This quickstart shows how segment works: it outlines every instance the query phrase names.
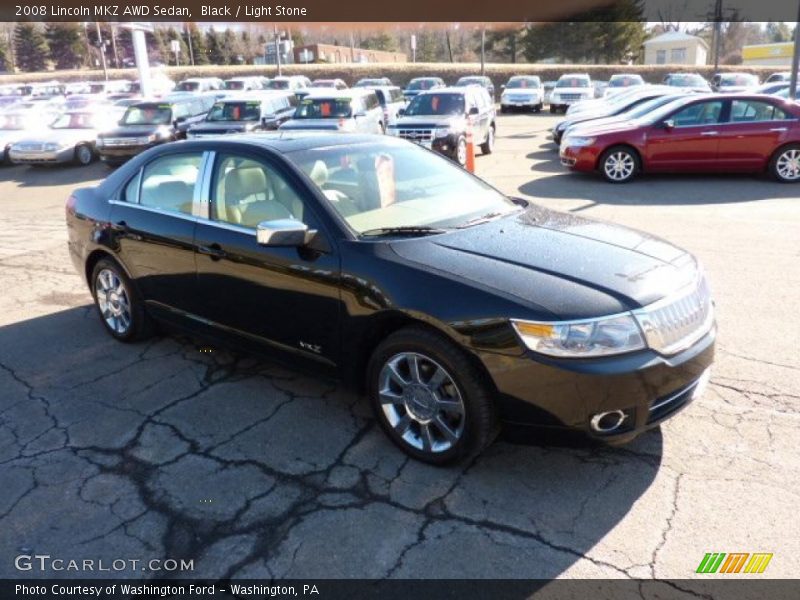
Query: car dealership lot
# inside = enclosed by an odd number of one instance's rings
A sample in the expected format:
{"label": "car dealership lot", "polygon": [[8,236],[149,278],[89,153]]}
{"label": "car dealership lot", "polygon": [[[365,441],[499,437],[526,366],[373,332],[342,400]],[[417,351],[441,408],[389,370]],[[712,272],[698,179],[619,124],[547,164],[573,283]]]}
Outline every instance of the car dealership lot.
{"label": "car dealership lot", "polygon": [[[624,186],[607,184],[598,177],[566,172],[546,135],[558,116],[512,114],[499,116],[495,154],[477,157],[477,173],[509,194],[526,196],[547,206],[630,225],[664,237],[694,252],[704,263],[716,296],[719,328],[717,360],[706,395],[661,428],[618,450],[576,444],[523,445],[499,441],[473,463],[443,470],[407,460],[379,431],[364,403],[332,382],[175,335],[128,347],[113,341],[102,329],[86,288],[67,258],[63,203],[72,188],[104,176],[107,167],[35,169],[8,166],[0,169],[0,407],[0,528],[0,577],[39,575],[15,570],[13,558],[20,554],[44,554],[65,559],[190,558],[196,576],[283,577],[692,577],[705,552],[774,552],[765,576],[793,577],[800,544],[796,507],[800,498],[800,461],[796,449],[800,401],[800,365],[797,360],[800,241],[800,187],[749,176],[646,176]],[[48,577],[81,573],[46,571]]]}

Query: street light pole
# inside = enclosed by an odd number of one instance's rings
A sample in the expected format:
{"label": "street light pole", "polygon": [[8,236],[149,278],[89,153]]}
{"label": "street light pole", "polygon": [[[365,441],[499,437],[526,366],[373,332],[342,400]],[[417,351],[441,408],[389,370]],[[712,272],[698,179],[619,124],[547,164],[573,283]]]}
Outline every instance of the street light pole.
{"label": "street light pole", "polygon": [[480,72],[481,76],[485,75],[485,28],[482,28],[481,33],[481,51],[480,55],[481,63],[481,67]]}
{"label": "street light pole", "polygon": [[278,76],[282,76],[281,67],[280,47],[279,34],[277,29],[277,25],[274,26],[275,44],[276,60],[277,68],[277,72]]}
{"label": "street light pole", "polygon": [[104,80],[108,80],[107,66],[106,62],[104,42],[103,41],[100,26],[98,21],[95,21],[98,40],[98,48],[101,55],[102,65],[104,76]]}
{"label": "street light pole", "polygon": [[798,68],[800,67],[800,41],[797,39],[800,38],[800,31],[797,30],[800,28],[800,0],[798,3],[798,19],[796,23],[792,65],[790,81],[789,97],[793,100],[795,100],[797,96],[798,72]]}

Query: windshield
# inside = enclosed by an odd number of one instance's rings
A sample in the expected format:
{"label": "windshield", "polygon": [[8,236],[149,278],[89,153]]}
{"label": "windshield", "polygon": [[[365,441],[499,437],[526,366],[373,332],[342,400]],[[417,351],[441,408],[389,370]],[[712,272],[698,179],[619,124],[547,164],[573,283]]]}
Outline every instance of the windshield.
{"label": "windshield", "polygon": [[471,85],[484,85],[484,81],[479,78],[475,77],[464,77],[457,80],[456,86],[461,87]]}
{"label": "windshield", "polygon": [[430,93],[417,96],[409,103],[405,113],[406,116],[433,115],[463,115],[465,112],[464,96],[459,93]]}
{"label": "windshield", "polygon": [[336,118],[346,118],[350,117],[352,113],[351,102],[350,98],[331,99],[327,98],[323,99],[306,98],[299,103],[294,115],[294,119],[313,119]]}
{"label": "windshield", "polygon": [[758,84],[755,76],[747,74],[725,74],[720,77],[720,86],[749,86]]}
{"label": "windshield", "polygon": [[172,120],[172,111],[170,105],[158,105],[132,106],[127,109],[121,121],[122,125],[158,125],[169,124]]}
{"label": "windshield", "polygon": [[694,74],[680,74],[669,76],[667,83],[671,86],[684,87],[700,86],[701,87],[706,85],[705,81],[701,76]]}
{"label": "windshield", "polygon": [[226,90],[243,90],[245,87],[245,83],[242,81],[231,80],[224,82],[224,86]]}
{"label": "windshield", "polygon": [[289,89],[289,81],[285,80],[272,80],[267,82],[264,89],[275,89],[280,90]]}
{"label": "windshield", "polygon": [[0,115],[0,129],[7,130],[22,130],[33,126],[37,120],[30,114],[8,114],[4,115]]}
{"label": "windshield", "polygon": [[54,129],[92,129],[97,127],[98,117],[91,113],[69,113],[61,115],[49,126]]}
{"label": "windshield", "polygon": [[507,214],[520,208],[490,186],[466,172],[448,159],[433,154],[410,143],[399,141],[373,142],[346,146],[338,145],[287,153],[287,157],[303,170],[328,199],[331,205],[357,233],[384,228],[407,227],[455,227],[485,215]]}
{"label": "windshield", "polygon": [[642,78],[640,76],[622,75],[615,75],[609,80],[608,87],[626,87],[640,85],[644,83]]}
{"label": "windshield", "polygon": [[558,88],[589,88],[589,82],[586,78],[578,77],[566,77],[558,80],[555,87]]}
{"label": "windshield", "polygon": [[179,91],[184,91],[189,92],[198,91],[200,88],[200,83],[196,81],[184,81],[179,83],[176,89]]}
{"label": "windshield", "polygon": [[218,103],[213,106],[206,117],[206,121],[255,121],[259,120],[261,115],[260,108],[260,102],[256,101],[250,101],[246,102],[232,102]]}
{"label": "windshield", "polygon": [[437,84],[437,81],[432,79],[415,79],[410,82],[407,89],[412,90],[426,90],[430,89]]}
{"label": "windshield", "polygon": [[523,79],[510,79],[505,88],[509,89],[532,88],[539,88],[540,84],[539,80],[531,78],[527,78]]}
{"label": "windshield", "polygon": [[384,85],[384,81],[380,79],[362,79],[356,83],[356,87],[360,87],[375,86]]}
{"label": "windshield", "polygon": [[332,88],[336,86],[335,80],[331,80],[327,79],[328,80],[314,80],[312,83],[312,87]]}

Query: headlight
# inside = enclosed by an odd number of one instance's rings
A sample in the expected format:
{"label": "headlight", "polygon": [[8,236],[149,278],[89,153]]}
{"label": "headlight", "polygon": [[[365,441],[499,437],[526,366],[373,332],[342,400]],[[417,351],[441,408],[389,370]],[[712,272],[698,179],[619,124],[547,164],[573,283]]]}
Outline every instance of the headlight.
{"label": "headlight", "polygon": [[634,317],[630,313],[603,318],[573,321],[551,322],[512,321],[513,326],[522,340],[529,349],[542,354],[558,357],[572,357],[577,358],[616,355],[646,348],[642,332]]}
{"label": "headlight", "polygon": [[584,137],[573,136],[567,137],[564,141],[564,146],[575,147],[583,147],[588,146],[592,144],[596,141],[596,137]]}
{"label": "headlight", "polygon": [[449,127],[442,127],[434,129],[434,138],[440,138],[445,137],[454,132],[453,127],[447,126]]}
{"label": "headlight", "polygon": [[60,149],[60,145],[55,143],[48,143],[43,146],[44,151],[49,152],[54,152],[59,150]]}

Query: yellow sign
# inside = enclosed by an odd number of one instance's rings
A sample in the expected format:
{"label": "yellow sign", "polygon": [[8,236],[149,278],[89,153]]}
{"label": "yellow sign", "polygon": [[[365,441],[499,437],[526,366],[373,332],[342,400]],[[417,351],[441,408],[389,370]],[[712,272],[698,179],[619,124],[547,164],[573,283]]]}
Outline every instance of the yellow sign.
{"label": "yellow sign", "polygon": [[793,54],[793,43],[790,42],[786,43],[779,43],[758,45],[746,46],[742,47],[742,60],[752,60],[774,58],[791,58]]}

